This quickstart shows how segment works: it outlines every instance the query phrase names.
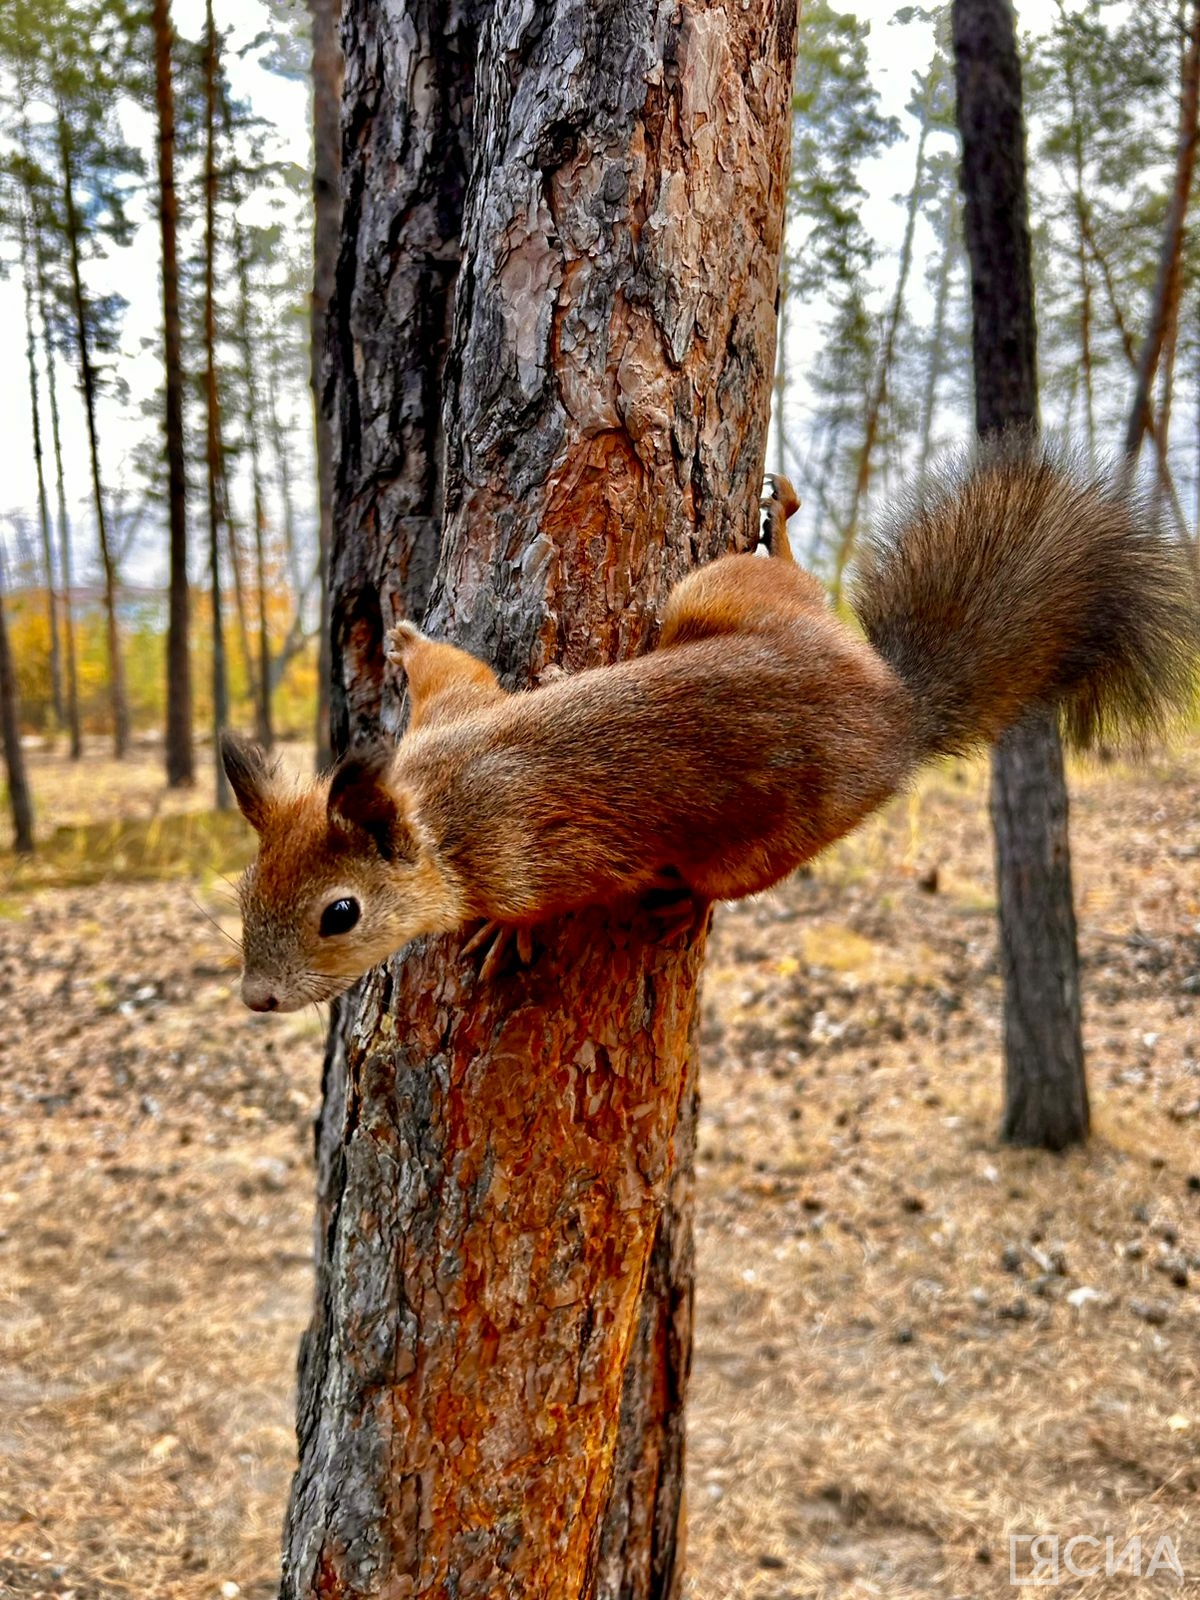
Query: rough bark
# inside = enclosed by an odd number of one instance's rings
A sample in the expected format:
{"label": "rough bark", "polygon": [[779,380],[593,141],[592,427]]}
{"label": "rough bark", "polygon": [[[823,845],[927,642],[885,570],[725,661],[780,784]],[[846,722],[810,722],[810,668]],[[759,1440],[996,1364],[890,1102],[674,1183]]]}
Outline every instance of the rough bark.
{"label": "rough bark", "polygon": [[167,461],[169,530],[169,583],[165,757],[167,781],[170,787],[189,786],[194,780],[191,668],[189,642],[189,590],[187,561],[186,486],[183,407],[183,380],[177,239],[178,211],[174,172],[175,144],[175,116],[172,71],[173,30],[168,0],[153,0],[152,19],[155,49],[165,388],[165,428]]}
{"label": "rough bark", "polygon": [[205,158],[204,181],[205,203],[204,310],[206,450],[212,652],[213,743],[217,809],[229,809],[232,798],[220,754],[220,735],[228,722],[228,683],[222,605],[220,530],[224,519],[224,469],[221,430],[221,413],[216,361],[215,269],[217,176],[216,157],[216,127],[218,44],[211,0],[207,0],[204,60],[205,113]]}
{"label": "rough bark", "polygon": [[1124,446],[1126,461],[1132,467],[1150,423],[1151,395],[1156,369],[1176,311],[1181,286],[1184,228],[1194,173],[1200,109],[1200,0],[1193,1],[1181,79],[1179,133],[1174,182],[1166,221],[1147,334],[1138,363],[1135,393],[1127,425]]}
{"label": "rough bark", "polygon": [[1070,866],[1066,785],[1062,778],[1061,750],[1053,720],[1042,716],[1003,741],[993,767],[992,810],[997,839],[998,869],[1004,880],[1001,952],[1006,1001],[1004,1018],[1006,1074],[1002,1137],[1006,1142],[1058,1150],[1085,1137],[1090,1121],[1083,1060],[1079,977]]}
{"label": "rough bark", "polygon": [[318,484],[318,555],[320,594],[317,736],[317,766],[327,766],[332,753],[329,696],[331,680],[329,578],[333,511],[335,443],[330,405],[325,379],[328,312],[336,281],[341,219],[340,170],[340,111],[343,73],[339,31],[342,0],[311,0],[314,149],[313,195],[314,207],[314,276],[311,303],[311,380],[313,393]]}
{"label": "rough bark", "polygon": [[[538,930],[536,962],[485,987],[453,941],[430,942],[366,980],[333,1037],[320,1135],[319,1291],[300,1366],[300,1460],[285,1538],[284,1595],[658,1596],[677,1593],[684,1390],[690,1325],[687,1211],[695,1063],[690,1043],[703,938],[666,943],[632,910],[584,915]],[[795,8],[759,0],[736,12],[558,2],[537,10],[498,0],[484,29],[470,194],[446,379],[445,534],[426,625],[496,661],[510,685],[531,682],[549,665],[603,662],[651,643],[660,600],[688,565],[750,538],[766,441]],[[429,584],[408,556],[426,520],[437,530],[442,463],[428,408],[438,370],[408,325],[414,310],[439,334],[459,256],[435,210],[463,119],[445,97],[475,55],[468,12],[360,1],[346,10],[346,206],[334,346],[341,440],[333,569],[335,726],[343,737],[400,722],[397,698],[380,661],[381,628]],[[441,324],[412,292],[443,287]]]}
{"label": "rough bark", "polygon": [[0,731],[2,735],[10,810],[13,824],[13,850],[19,854],[30,854],[34,851],[33,813],[21,742],[18,693],[15,670],[10,648],[4,608],[3,589],[0,585]]}
{"label": "rough bark", "polygon": [[70,131],[66,111],[60,104],[56,116],[79,371],[87,424],[94,505],[104,582],[109,698],[113,727],[114,755],[122,760],[128,751],[131,732],[117,609],[117,578],[116,561],[109,537],[100,461],[100,448],[97,415],[97,381],[91,345],[91,332],[81,264],[82,226],[75,199],[73,157]]}
{"label": "rough bark", "polygon": [[[993,754],[992,791],[1002,966],[1005,982],[1006,1138],[1057,1149],[1087,1136],[1088,1120],[1080,1015],[1078,960],[1071,884],[1067,794],[1061,747],[1054,724],[1034,717],[1010,732]],[[954,0],[952,15],[956,65],[957,113],[961,136],[965,234],[971,269],[977,431],[982,436],[1038,422],[1035,315],[1020,71],[1013,12],[1008,0]]]}
{"label": "rough bark", "polygon": [[[443,379],[461,246],[459,232],[467,183],[478,27],[487,0],[403,5],[391,0],[378,17],[364,18],[349,4],[344,13],[346,136],[343,189],[347,215],[343,225],[330,335],[330,388],[338,423],[335,444],[335,515],[331,555],[331,720],[333,749],[338,751],[378,727],[383,687],[382,637],[385,625],[399,615],[423,615],[438,560],[443,500]],[[380,181],[385,162],[392,171],[387,188]],[[386,68],[376,66],[376,52],[384,51]]]}

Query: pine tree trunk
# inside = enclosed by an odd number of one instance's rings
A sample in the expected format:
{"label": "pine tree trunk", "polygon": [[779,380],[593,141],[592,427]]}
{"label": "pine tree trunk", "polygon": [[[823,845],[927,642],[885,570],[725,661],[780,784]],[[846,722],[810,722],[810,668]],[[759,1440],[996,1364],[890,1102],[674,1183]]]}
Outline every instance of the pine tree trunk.
{"label": "pine tree trunk", "polygon": [[177,244],[177,201],[174,176],[175,116],[172,71],[173,32],[169,0],[153,0],[152,18],[155,47],[159,166],[159,199],[163,301],[166,436],[170,542],[165,755],[167,782],[170,787],[190,786],[194,781],[191,668],[189,643],[190,605],[187,563],[186,484],[183,403],[183,380]]}
{"label": "pine tree trunk", "polygon": [[1084,401],[1086,435],[1089,457],[1094,456],[1096,441],[1091,328],[1092,318],[1092,291],[1087,259],[1089,228],[1085,181],[1085,150],[1076,76],[1067,30],[1070,24],[1063,0],[1058,0],[1058,12],[1062,23],[1065,54],[1065,80],[1071,117],[1071,139],[1074,183],[1072,201],[1076,222],[1076,258],[1080,298],[1080,348]]}
{"label": "pine tree trunk", "polygon": [[1176,310],[1181,287],[1184,227],[1192,186],[1200,112],[1200,0],[1192,0],[1191,16],[1181,77],[1180,116],[1175,178],[1168,211],[1148,327],[1137,368],[1135,394],[1127,425],[1124,444],[1125,456],[1131,470],[1151,421],[1151,395],[1155,371]]}
{"label": "pine tree trunk", "polygon": [[55,461],[59,552],[66,687],[66,711],[71,760],[82,759],[82,743],[72,591],[72,562],[70,521],[67,506],[54,352],[47,317],[44,271],[39,256],[38,271],[39,311],[42,320],[53,450]]}
{"label": "pine tree trunk", "polygon": [[22,211],[21,224],[21,248],[26,326],[26,354],[30,399],[40,532],[46,583],[53,714],[58,727],[65,727],[66,717],[63,688],[53,550],[53,539],[46,484],[38,377],[36,332],[34,317],[34,276],[31,264],[32,243],[26,218]]}
{"label": "pine tree trunk", "polygon": [[327,345],[327,320],[337,275],[341,211],[340,177],[341,163],[340,113],[343,69],[340,41],[341,0],[309,0],[312,29],[312,59],[314,135],[314,275],[311,305],[311,379],[313,392],[318,485],[318,557],[320,592],[317,735],[317,767],[327,767],[332,753],[329,697],[331,681],[329,572],[333,519],[335,441],[324,376]]}
{"label": "pine tree trunk", "polygon": [[295,512],[292,485],[292,465],[287,434],[279,414],[276,394],[287,383],[280,370],[278,341],[275,330],[271,329],[267,335],[271,367],[271,380],[268,385],[267,400],[267,419],[272,451],[276,466],[276,481],[280,500],[282,529],[288,577],[292,589],[298,619],[302,625],[302,610],[307,587],[300,565],[295,526]]}
{"label": "pine tree trunk", "polygon": [[82,234],[74,193],[70,132],[64,108],[57,109],[57,129],[62,171],[62,184],[81,386],[83,392],[88,433],[94,504],[104,581],[109,690],[115,757],[122,760],[127,753],[130,739],[130,725],[117,607],[117,580],[116,563],[108,535],[100,460],[100,449],[96,411],[97,395],[86,299],[82,278],[81,257]]}
{"label": "pine tree trunk", "polygon": [[217,38],[211,0],[207,0],[204,60],[205,109],[205,180],[204,338],[205,348],[206,454],[209,536],[209,568],[212,638],[213,747],[216,805],[219,810],[230,809],[231,796],[219,750],[220,734],[228,723],[228,681],[222,609],[220,530],[224,519],[224,467],[221,437],[221,414],[216,362],[215,270],[217,174],[215,153],[217,88]]}
{"label": "pine tree trunk", "polygon": [[[475,17],[422,0],[351,0],[346,19],[347,120],[353,125],[333,351],[340,434],[333,573],[335,727],[343,738],[399,724],[395,687],[382,668],[382,627],[429,586],[414,556],[427,520],[435,543],[445,483],[445,532],[426,625],[492,659],[514,686],[559,661],[572,669],[648,646],[666,589],[691,563],[752,539],[773,370],[774,307],[784,199],[795,7],[758,0],[730,14],[687,2],[669,14],[557,0],[533,14],[515,0],[491,6],[476,83],[474,175],[465,207],[441,448],[435,351],[460,257],[454,220],[469,132]],[[300,1460],[285,1537],[283,1596],[663,1596],[678,1594],[683,1402],[690,1342],[689,1190],[695,1083],[692,1027],[703,937],[664,944],[640,914],[585,914],[538,930],[535,965],[483,986],[454,941],[427,942],[365,981],[333,1031],[319,1139],[318,1288],[300,1370]]]}
{"label": "pine tree trunk", "polygon": [[244,235],[240,220],[234,216],[234,246],[238,285],[237,331],[243,366],[246,405],[245,430],[249,444],[254,525],[255,582],[257,589],[258,655],[257,673],[249,674],[255,698],[256,739],[268,751],[273,743],[271,704],[271,677],[265,553],[266,517],[259,433],[260,417],[260,397],[255,376],[255,356],[250,320],[250,282]]}
{"label": "pine tree trunk", "polygon": [[[1071,883],[1067,794],[1061,747],[1052,719],[1029,718],[1003,738],[993,757],[992,816],[995,833],[1002,969],[1005,981],[1006,1101],[1002,1135],[1012,1141],[1058,1149],[1087,1137],[1088,1115],[1080,1014],[1079,973]],[[982,437],[1016,426],[1036,426],[1038,418],[1035,318],[1020,69],[1013,12],[1009,0],[955,0],[952,8],[966,241],[971,268],[977,430]]]}
{"label": "pine tree trunk", "polygon": [[922,406],[917,463],[917,476],[925,472],[931,451],[938,387],[943,371],[943,352],[955,245],[953,207],[948,203],[946,209],[946,235],[940,257],[932,332],[930,341]]}
{"label": "pine tree trunk", "polygon": [[917,146],[914,180],[909,196],[897,278],[880,348],[875,375],[868,401],[850,508],[838,550],[833,585],[834,598],[840,597],[845,570],[851,558],[870,481],[875,448],[887,404],[891,376],[912,259],[915,229],[924,179],[925,157],[934,84],[934,68],[930,69],[922,111],[922,118]]}
{"label": "pine tree trunk", "polygon": [[0,731],[2,735],[10,808],[13,825],[13,850],[19,854],[31,854],[34,850],[33,813],[20,736],[20,717],[16,675],[8,637],[2,585],[0,585]]}

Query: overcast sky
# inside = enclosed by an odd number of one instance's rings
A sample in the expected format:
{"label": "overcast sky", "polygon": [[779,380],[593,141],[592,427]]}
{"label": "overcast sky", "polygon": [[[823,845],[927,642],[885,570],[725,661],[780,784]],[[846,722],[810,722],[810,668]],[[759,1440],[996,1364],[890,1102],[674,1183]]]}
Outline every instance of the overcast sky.
{"label": "overcast sky", "polygon": [[[146,427],[139,403],[153,393],[160,374],[161,316],[157,234],[149,195],[136,200],[134,212],[143,222],[131,247],[88,269],[93,291],[119,290],[130,302],[123,329],[121,371],[132,391],[125,407],[108,398],[101,406],[100,425],[106,472],[114,483]],[[19,275],[12,273],[0,283],[0,327],[6,331],[10,356],[0,388],[0,434],[7,444],[4,480],[0,490],[0,515],[21,510],[31,516],[36,498],[24,349],[23,301]],[[251,99],[257,111],[278,126],[287,160],[308,161],[308,95],[303,85],[270,76],[251,62],[238,60],[235,51],[258,33],[266,15],[257,0],[218,0],[218,21],[236,25],[228,67],[236,93]],[[871,23],[870,64],[884,112],[912,123],[903,113],[915,72],[924,70],[931,56],[932,30],[916,22],[903,26],[891,22],[896,0],[866,0],[852,9]],[[898,248],[903,214],[894,200],[911,186],[913,155],[905,140],[868,165],[862,177],[870,196],[863,213],[866,229],[889,248]],[[69,373],[60,373],[71,507],[81,528],[90,527],[86,438],[82,408]],[[145,150],[148,174],[155,174],[154,126],[148,115],[130,117],[126,133]],[[203,26],[203,0],[174,0],[177,25],[184,34],[197,38]],[[1029,0],[1020,8],[1021,25],[1036,28],[1047,20],[1054,0]],[[138,579],[157,582],[165,565],[150,550],[136,562]],[[793,369],[804,364],[804,353],[815,333],[797,319],[792,337],[796,342]],[[89,541],[82,534],[77,559],[81,578],[95,567]],[[918,259],[913,283],[921,282]]]}

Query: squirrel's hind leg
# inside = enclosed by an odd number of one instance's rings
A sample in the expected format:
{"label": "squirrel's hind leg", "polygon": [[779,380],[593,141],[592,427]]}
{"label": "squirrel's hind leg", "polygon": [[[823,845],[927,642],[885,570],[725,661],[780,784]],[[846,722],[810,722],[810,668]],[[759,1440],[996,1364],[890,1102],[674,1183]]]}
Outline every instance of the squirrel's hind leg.
{"label": "squirrel's hind leg", "polygon": [[467,652],[448,644],[431,640],[409,621],[401,621],[390,629],[386,641],[386,656],[391,663],[402,668],[407,677],[410,700],[408,731],[457,720],[500,699],[505,693],[491,668]]}
{"label": "squirrel's hind leg", "polygon": [[759,502],[763,516],[760,541],[771,557],[785,563],[795,565],[795,558],[791,548],[786,525],[788,520],[800,506],[800,502],[789,480],[781,476],[768,474],[765,481],[772,491]]}

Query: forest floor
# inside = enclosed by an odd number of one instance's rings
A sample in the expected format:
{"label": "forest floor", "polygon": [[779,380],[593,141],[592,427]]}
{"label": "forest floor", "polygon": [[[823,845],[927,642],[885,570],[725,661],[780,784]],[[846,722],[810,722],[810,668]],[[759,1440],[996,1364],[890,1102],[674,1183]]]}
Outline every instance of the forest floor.
{"label": "forest floor", "polygon": [[[1142,1538],[1143,1593],[1200,1593],[1200,742],[1144,768],[1082,766],[1073,776],[1073,829],[1095,1135],[1087,1149],[1059,1157],[999,1147],[1000,1014],[984,767],[948,765],[778,892],[718,913],[707,975],[699,1165],[696,1350],[689,1412],[689,1600],[979,1596],[1009,1592],[1009,1535],[1091,1536],[1076,1562],[1103,1566],[1103,1538]],[[0,1065],[0,1594],[66,1600],[266,1600],[276,1592],[280,1528],[293,1458],[293,1367],[311,1293],[311,1122],[319,1094],[321,1018],[251,1016],[236,1000],[236,909],[225,878],[248,847],[242,828],[204,815],[205,792],[165,803],[153,751],[121,771],[96,752],[82,773],[43,753],[32,766],[45,852],[31,867],[0,857],[0,992],[6,1017]],[[1129,1594],[1131,1552],[1122,1578],[1062,1581],[1063,1593]],[[1164,1537],[1188,1577],[1168,1570]]]}

